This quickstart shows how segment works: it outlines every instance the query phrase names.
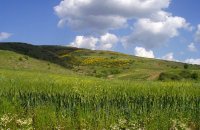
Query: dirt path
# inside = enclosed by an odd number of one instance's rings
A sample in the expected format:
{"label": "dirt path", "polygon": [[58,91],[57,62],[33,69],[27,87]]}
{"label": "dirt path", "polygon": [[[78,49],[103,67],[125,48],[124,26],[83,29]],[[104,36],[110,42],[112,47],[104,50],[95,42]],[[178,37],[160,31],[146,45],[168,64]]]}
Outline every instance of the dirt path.
{"label": "dirt path", "polygon": [[153,74],[152,72],[147,80],[154,80],[158,78],[161,72],[154,72]]}

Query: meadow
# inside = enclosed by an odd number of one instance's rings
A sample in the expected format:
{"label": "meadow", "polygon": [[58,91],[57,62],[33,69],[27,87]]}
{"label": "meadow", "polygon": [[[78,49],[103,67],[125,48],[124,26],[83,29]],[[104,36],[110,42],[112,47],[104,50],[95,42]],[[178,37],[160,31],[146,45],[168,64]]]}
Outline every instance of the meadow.
{"label": "meadow", "polygon": [[9,129],[13,130],[18,129],[35,129],[42,130],[46,129],[69,130],[176,130],[174,129],[183,130],[196,130],[200,129],[200,86],[199,82],[189,81],[182,81],[177,82],[173,81],[166,82],[152,81],[134,81],[112,80],[73,75],[57,74],[20,70],[0,69],[0,129]]}
{"label": "meadow", "polygon": [[200,130],[200,66],[196,65],[190,65],[182,63],[143,58],[128,55],[109,51],[96,51],[69,47],[53,46],[38,46],[22,43],[0,43],[0,129],[3,130],[89,130]]}

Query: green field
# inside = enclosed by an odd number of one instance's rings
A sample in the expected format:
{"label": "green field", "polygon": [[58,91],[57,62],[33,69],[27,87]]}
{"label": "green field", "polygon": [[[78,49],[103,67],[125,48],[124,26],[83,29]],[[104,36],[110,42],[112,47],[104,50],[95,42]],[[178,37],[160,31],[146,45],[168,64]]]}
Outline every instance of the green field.
{"label": "green field", "polygon": [[25,130],[29,129],[44,130],[115,130],[200,130],[200,95],[199,66],[173,62],[141,58],[136,57],[114,52],[94,51],[74,48],[49,46],[39,47],[23,44],[15,44],[10,44],[0,45],[0,129],[6,129],[16,130],[21,129]]}

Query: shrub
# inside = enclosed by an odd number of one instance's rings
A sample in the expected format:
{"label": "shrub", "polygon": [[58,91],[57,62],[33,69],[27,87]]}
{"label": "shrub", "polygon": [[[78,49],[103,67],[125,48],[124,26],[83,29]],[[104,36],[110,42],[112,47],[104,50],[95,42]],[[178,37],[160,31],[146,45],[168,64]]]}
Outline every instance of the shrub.
{"label": "shrub", "polygon": [[199,77],[197,73],[196,72],[191,74],[191,78],[194,80],[198,80]]}
{"label": "shrub", "polygon": [[179,73],[179,74],[182,78],[189,79],[191,78],[191,73],[188,71],[184,70]]}
{"label": "shrub", "polygon": [[111,56],[110,59],[117,59],[117,57],[115,56]]}
{"label": "shrub", "polygon": [[95,76],[100,78],[104,77],[104,78],[108,76],[108,75],[119,74],[121,71],[118,69],[114,68],[111,68],[107,69],[99,70],[95,70],[93,71],[93,75],[95,75]]}
{"label": "shrub", "polygon": [[119,74],[120,72],[120,70],[118,69],[111,69],[110,72],[110,74]]}
{"label": "shrub", "polygon": [[19,61],[23,61],[23,58],[21,57],[18,58]]}
{"label": "shrub", "polygon": [[160,74],[158,80],[162,81],[175,80],[181,80],[181,77],[180,76],[176,74],[163,72],[163,73]]}
{"label": "shrub", "polygon": [[196,72],[192,73],[188,71],[184,71],[186,70],[182,71],[181,72],[176,74],[177,73],[174,73],[164,72],[160,74],[158,80],[164,81],[171,80],[176,80],[174,81],[181,80],[192,80],[190,79],[194,80],[198,80],[199,76]]}
{"label": "shrub", "polygon": [[189,67],[189,65],[188,64],[184,64],[184,69],[188,69]]}
{"label": "shrub", "polygon": [[169,77],[166,73],[162,72],[163,73],[160,73],[158,81],[159,80],[164,81],[164,80],[169,79]]}

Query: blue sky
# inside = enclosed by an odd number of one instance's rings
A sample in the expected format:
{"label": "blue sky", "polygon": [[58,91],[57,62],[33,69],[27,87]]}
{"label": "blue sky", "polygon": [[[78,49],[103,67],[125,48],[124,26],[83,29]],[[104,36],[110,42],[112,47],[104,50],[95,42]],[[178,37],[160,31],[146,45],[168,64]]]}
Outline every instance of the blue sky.
{"label": "blue sky", "polygon": [[200,23],[200,7],[199,9],[200,1],[198,0],[163,0],[162,2],[159,0],[150,0],[154,4],[144,3],[144,2],[149,0],[143,0],[143,4],[140,0],[112,0],[103,2],[99,0],[36,0],[0,0],[0,41],[19,42],[25,42],[35,44],[44,44],[69,45],[77,47],[82,47],[91,49],[112,50],[144,57],[156,58],[160,58],[168,60],[176,60],[184,62],[200,64],[200,26],[198,30],[198,26]]}

